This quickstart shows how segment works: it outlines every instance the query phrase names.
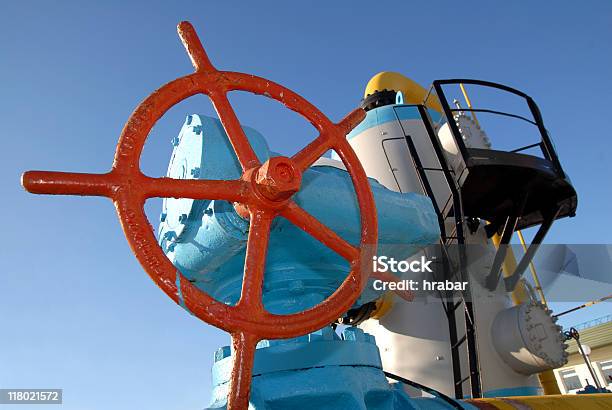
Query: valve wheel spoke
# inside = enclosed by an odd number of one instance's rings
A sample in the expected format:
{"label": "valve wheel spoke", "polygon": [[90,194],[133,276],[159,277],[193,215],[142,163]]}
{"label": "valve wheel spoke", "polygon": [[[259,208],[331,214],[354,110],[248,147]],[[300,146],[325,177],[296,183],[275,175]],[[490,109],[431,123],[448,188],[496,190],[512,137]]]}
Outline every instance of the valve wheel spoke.
{"label": "valve wheel spoke", "polygon": [[298,170],[303,172],[307,169],[326,152],[334,147],[334,141],[332,136],[326,132],[324,130],[318,137],[297,153],[291,158]]}
{"label": "valve wheel spoke", "polygon": [[177,30],[179,35],[196,71],[196,72],[205,71],[215,71],[214,67],[210,61],[204,48],[192,24],[186,21],[184,21],[178,24]]}
{"label": "valve wheel spoke", "polygon": [[341,256],[350,262],[354,262],[358,259],[360,254],[359,249],[352,245],[335,233],[335,232],[315,218],[294,202],[291,202],[280,214],[296,226],[339,254]]}
{"label": "valve wheel spoke", "polygon": [[307,169],[327,151],[336,147],[339,140],[344,139],[349,132],[365,118],[365,112],[361,109],[355,109],[337,124],[332,124],[332,126],[321,132],[319,136],[300,151],[292,157],[297,169],[303,172]]}
{"label": "valve wheel spoke", "polygon": [[[245,134],[236,115],[235,111],[228,100],[223,77],[215,75],[210,79],[214,82],[207,93],[210,98],[241,165],[243,171],[256,166],[261,165]],[[181,22],[178,27],[178,31],[179,35],[196,71],[207,75],[211,73],[218,74],[218,71],[214,67],[210,61],[193,26],[188,22]]]}
{"label": "valve wheel spoke", "polygon": [[146,198],[157,197],[165,197],[216,200],[225,200],[230,202],[249,203],[252,196],[249,184],[242,180],[210,180],[188,179],[176,179],[164,177],[160,178],[153,178],[144,176],[142,183]]}
{"label": "valve wheel spoke", "polygon": [[225,91],[215,91],[208,94],[211,100],[239,161],[244,172],[250,168],[261,165],[237,117],[235,112],[228,99]]}
{"label": "valve wheel spoke", "polygon": [[123,188],[131,184],[137,186],[138,191],[143,193],[144,198],[163,197],[222,200],[226,200],[232,202],[249,203],[252,197],[252,193],[247,182],[240,180],[206,180],[162,178],[154,178],[138,174],[126,183],[119,174],[112,172],[104,174],[81,173],[42,171],[28,171],[22,175],[22,185],[30,192],[37,194],[64,195],[97,196],[108,197],[115,200]]}
{"label": "valve wheel spoke", "polygon": [[348,133],[352,131],[358,124],[364,120],[366,114],[364,110],[360,108],[354,110],[344,117],[337,125],[340,130],[341,138],[344,139]]}
{"label": "valve wheel spoke", "polygon": [[271,226],[274,216],[271,212],[257,209],[250,212],[250,222],[244,267],[241,297],[237,305],[237,309],[243,309],[254,315],[261,315],[263,311],[263,302],[262,298],[265,264],[267,253]]}

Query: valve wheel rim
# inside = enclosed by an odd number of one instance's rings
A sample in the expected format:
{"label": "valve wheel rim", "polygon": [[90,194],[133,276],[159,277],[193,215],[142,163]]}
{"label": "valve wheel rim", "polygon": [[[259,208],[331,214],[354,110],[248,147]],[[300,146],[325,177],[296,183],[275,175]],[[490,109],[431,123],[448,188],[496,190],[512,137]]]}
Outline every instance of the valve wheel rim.
{"label": "valve wheel rim", "polygon": [[[285,315],[276,315],[261,311],[248,310],[240,304],[233,307],[217,301],[184,278],[158,246],[143,209],[144,201],[152,194],[144,191],[141,183],[124,184],[115,197],[115,203],[119,217],[131,247],[145,269],[153,279],[175,302],[179,303],[179,289],[175,283],[180,283],[180,293],[186,307],[201,319],[231,333],[242,331],[257,335],[262,339],[294,337],[320,328],[330,323],[350,307],[351,294],[360,292],[363,280],[359,278],[359,261],[376,240],[366,219],[365,227],[362,220],[362,239],[359,251],[349,258],[344,255],[351,265],[351,272],[337,291],[324,302],[310,309],[297,313]],[[156,120],[175,104],[189,97],[209,90],[210,73],[194,73],[170,82],[156,91],[139,105],[126,124],[120,138],[114,162],[114,171],[130,177],[132,181],[147,180],[146,176],[142,175],[138,165],[142,148]],[[265,206],[254,198],[245,181],[235,179],[226,191],[222,185],[214,188],[214,193],[207,192],[207,185],[217,183],[209,180],[194,180],[194,185],[202,184],[203,198],[223,200]],[[292,91],[259,77],[233,72],[219,72],[219,77],[245,84],[247,80],[257,86],[250,88],[244,86],[233,90],[247,91],[274,98],[269,86],[264,89],[263,84],[279,86],[278,94],[291,95]],[[329,148],[334,148],[348,168],[352,163],[343,159],[353,150],[343,137],[341,141],[329,141]],[[290,200],[288,205],[277,213],[292,221],[299,221],[304,211]],[[273,219],[269,212],[257,210],[250,215],[258,214],[262,224],[269,225]],[[154,196],[173,196],[169,191],[159,192],[163,188],[157,188]],[[355,187],[359,199],[360,195],[359,188]],[[330,126],[337,126],[329,121]]]}
{"label": "valve wheel rim", "polygon": [[[375,251],[377,240],[377,225],[374,199],[364,170],[345,136],[365,117],[362,109],[355,110],[336,125],[313,105],[293,91],[264,78],[236,72],[218,71],[212,66],[191,24],[183,21],[177,28],[197,72],[174,80],[161,87],[140,103],[128,120],[120,136],[111,171],[105,174],[85,174],[33,171],[24,174],[22,184],[31,192],[37,193],[105,196],[113,199],[124,233],[135,255],[147,273],[160,288],[177,303],[183,303],[188,310],[202,320],[231,333],[235,353],[228,407],[244,408],[248,402],[255,345],[259,340],[296,337],[326,326],[352,306],[365,286],[369,272],[366,267]],[[148,177],[140,171],[139,162],[144,144],[156,122],[172,107],[183,100],[197,94],[204,94],[210,97],[243,170],[243,177],[255,172],[261,165],[242,129],[227,97],[229,91],[245,91],[279,101],[308,120],[320,132],[317,138],[288,160],[300,175],[326,151],[334,148],[346,167],[355,189],[360,211],[361,231],[359,248],[351,245],[301,208],[291,198],[276,202],[260,198],[249,178],[229,181],[203,180],[180,180]],[[243,275],[241,298],[234,307],[218,301],[188,281],[174,266],[160,248],[144,211],[144,202],[150,197],[181,197],[197,199],[223,200],[246,205],[250,215],[250,226]],[[272,220],[281,215],[350,262],[350,272],[337,290],[324,301],[305,311],[286,315],[271,314],[263,307],[262,294],[266,255]]]}

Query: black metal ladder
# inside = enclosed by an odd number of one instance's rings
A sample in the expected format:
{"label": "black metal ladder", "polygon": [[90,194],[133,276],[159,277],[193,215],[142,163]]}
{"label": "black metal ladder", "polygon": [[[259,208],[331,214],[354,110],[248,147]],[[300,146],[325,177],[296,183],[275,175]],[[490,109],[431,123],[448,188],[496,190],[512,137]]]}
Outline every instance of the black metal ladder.
{"label": "black metal ladder", "polygon": [[[395,110],[397,120],[402,128],[407,145],[423,191],[431,200],[437,215],[441,232],[440,246],[443,266],[447,278],[452,276],[454,272],[458,273],[460,281],[468,281],[465,247],[465,220],[462,210],[460,191],[457,183],[443,153],[443,149],[436,135],[427,110],[424,105],[416,105],[440,165],[440,169],[423,167],[419,154],[411,138],[405,131]],[[471,397],[476,398],[481,397],[481,384],[476,337],[476,327],[474,317],[474,311],[468,289],[461,291],[448,291],[442,298],[442,304],[447,317],[452,361],[455,396],[458,400],[464,397],[463,384],[469,380]],[[442,171],[451,193],[452,209],[445,213],[440,210],[425,171]],[[458,337],[457,309],[463,305],[463,312],[465,335]],[[461,347],[466,348],[466,355],[468,359],[469,375],[463,376],[461,360]],[[455,245],[458,251],[457,266],[450,257],[448,249]],[[446,222],[451,216],[454,220],[455,226],[451,235],[447,235]]]}

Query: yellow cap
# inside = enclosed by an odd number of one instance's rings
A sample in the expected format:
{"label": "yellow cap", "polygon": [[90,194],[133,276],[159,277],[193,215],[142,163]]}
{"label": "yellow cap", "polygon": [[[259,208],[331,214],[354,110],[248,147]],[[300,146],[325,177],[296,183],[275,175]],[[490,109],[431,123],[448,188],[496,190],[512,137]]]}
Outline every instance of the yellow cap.
{"label": "yellow cap", "polygon": [[[401,74],[394,72],[380,72],[371,78],[365,89],[364,98],[376,91],[388,90],[401,91],[403,95],[404,104],[422,104],[427,95],[427,90],[417,83]],[[440,103],[435,95],[429,95],[426,106],[438,112],[442,111]]]}

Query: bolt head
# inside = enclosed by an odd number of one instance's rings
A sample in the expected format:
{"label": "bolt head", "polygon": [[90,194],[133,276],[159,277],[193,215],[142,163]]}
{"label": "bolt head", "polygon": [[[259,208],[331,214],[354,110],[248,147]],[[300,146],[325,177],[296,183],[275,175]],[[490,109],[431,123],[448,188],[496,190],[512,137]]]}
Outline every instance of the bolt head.
{"label": "bolt head", "polygon": [[201,171],[202,170],[198,167],[195,167],[191,169],[190,174],[195,178],[199,178]]}
{"label": "bolt head", "polygon": [[230,346],[224,346],[216,350],[214,357],[214,361],[217,362],[221,360],[230,356],[231,356],[231,350]]}
{"label": "bolt head", "polygon": [[273,157],[264,163],[257,172],[255,177],[255,181],[262,194],[267,198],[274,201],[280,201],[288,199],[299,190],[301,183],[301,173],[295,169],[291,160],[285,157]]}

